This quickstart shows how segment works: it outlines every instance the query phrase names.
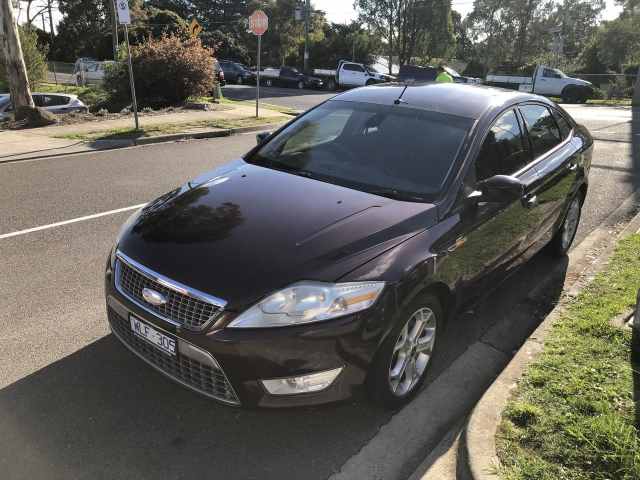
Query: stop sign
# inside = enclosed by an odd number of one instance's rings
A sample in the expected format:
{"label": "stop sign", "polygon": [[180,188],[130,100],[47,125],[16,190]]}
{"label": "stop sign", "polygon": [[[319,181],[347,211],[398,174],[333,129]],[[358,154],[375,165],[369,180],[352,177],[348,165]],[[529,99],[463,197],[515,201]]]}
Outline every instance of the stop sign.
{"label": "stop sign", "polygon": [[261,36],[267,31],[268,27],[268,18],[264,11],[260,10],[254,11],[249,18],[249,28],[254,35]]}

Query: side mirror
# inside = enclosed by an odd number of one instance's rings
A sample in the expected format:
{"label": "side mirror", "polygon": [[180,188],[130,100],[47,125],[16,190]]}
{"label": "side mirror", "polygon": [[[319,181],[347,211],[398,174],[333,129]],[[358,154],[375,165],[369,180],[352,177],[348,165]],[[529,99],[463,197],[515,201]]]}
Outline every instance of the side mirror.
{"label": "side mirror", "polygon": [[509,203],[522,198],[525,192],[525,184],[518,179],[514,177],[506,175],[496,175],[480,182],[478,186],[482,194],[481,197],[483,201],[497,203]]}
{"label": "side mirror", "polygon": [[261,132],[256,134],[256,141],[258,145],[262,144],[271,134],[271,132]]}

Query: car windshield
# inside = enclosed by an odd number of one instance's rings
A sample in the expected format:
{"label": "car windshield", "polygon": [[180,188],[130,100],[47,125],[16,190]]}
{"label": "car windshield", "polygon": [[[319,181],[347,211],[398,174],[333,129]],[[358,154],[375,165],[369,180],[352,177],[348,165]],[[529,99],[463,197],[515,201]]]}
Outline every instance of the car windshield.
{"label": "car windshield", "polygon": [[467,118],[403,106],[391,106],[334,100],[325,103],[294,122],[247,158],[247,162],[388,197],[414,201],[430,201],[440,193],[473,121]]}

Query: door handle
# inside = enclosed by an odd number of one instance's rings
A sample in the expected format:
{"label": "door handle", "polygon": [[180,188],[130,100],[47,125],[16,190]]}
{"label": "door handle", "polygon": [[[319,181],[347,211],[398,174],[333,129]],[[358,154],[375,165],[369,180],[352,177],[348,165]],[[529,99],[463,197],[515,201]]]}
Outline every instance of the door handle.
{"label": "door handle", "polygon": [[531,196],[527,196],[523,199],[524,201],[524,206],[527,208],[533,208],[538,205],[538,200],[537,195],[533,195]]}

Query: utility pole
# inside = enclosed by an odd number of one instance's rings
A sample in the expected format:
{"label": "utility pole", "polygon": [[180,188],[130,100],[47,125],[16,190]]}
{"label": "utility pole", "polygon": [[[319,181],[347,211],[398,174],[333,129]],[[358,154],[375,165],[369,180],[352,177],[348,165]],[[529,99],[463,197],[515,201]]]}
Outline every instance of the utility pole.
{"label": "utility pole", "polygon": [[12,4],[12,0],[0,0],[0,49],[5,62],[5,67],[12,102],[13,102],[16,120],[21,120],[27,117],[30,110],[36,110],[32,97],[29,85],[27,73],[20,42],[17,22]]}
{"label": "utility pole", "polygon": [[305,36],[304,59],[304,73],[307,74],[309,73],[309,37],[310,23],[311,5],[310,0],[306,0],[305,9]]}

